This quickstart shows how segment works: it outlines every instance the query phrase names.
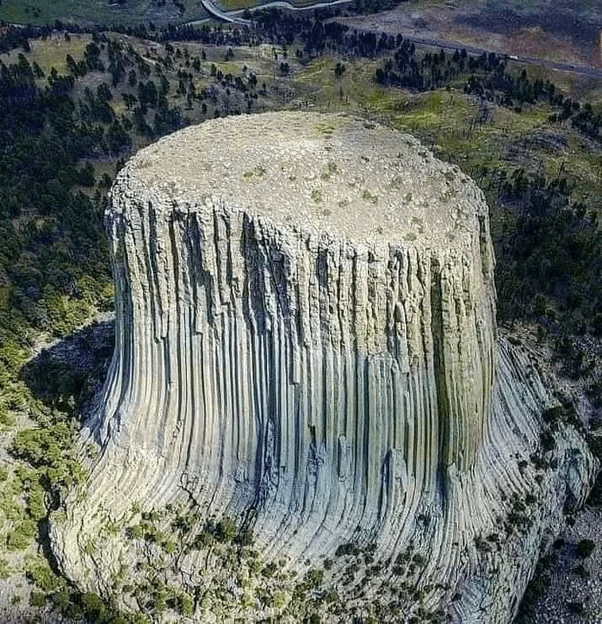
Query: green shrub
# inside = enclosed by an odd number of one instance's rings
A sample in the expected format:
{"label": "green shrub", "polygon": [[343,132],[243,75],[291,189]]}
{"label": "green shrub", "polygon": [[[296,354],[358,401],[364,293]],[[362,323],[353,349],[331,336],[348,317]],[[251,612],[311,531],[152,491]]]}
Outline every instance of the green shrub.
{"label": "green shrub", "polygon": [[37,524],[32,520],[28,518],[18,523],[9,534],[7,538],[7,546],[9,550],[17,551],[18,550],[25,550],[32,542],[37,533]]}
{"label": "green shrub", "polygon": [[50,568],[48,564],[45,562],[33,562],[28,564],[26,568],[26,577],[40,589],[47,593],[56,590],[61,585],[61,581]]}
{"label": "green shrub", "polygon": [[141,524],[137,524],[126,528],[126,536],[130,539],[142,539],[144,536],[144,529]]}
{"label": "green shrub", "polygon": [[4,580],[9,578],[12,572],[11,568],[7,560],[3,559],[0,559],[0,579],[4,579]]}
{"label": "green shrub", "polygon": [[271,578],[275,573],[278,569],[277,563],[273,562],[269,562],[261,571],[262,576],[263,576],[267,578]]}
{"label": "green shrub", "polygon": [[582,559],[589,557],[595,548],[595,543],[591,540],[587,539],[583,539],[578,543],[576,548],[577,556]]}
{"label": "green shrub", "polygon": [[317,588],[322,584],[324,575],[324,571],[320,569],[312,568],[305,574],[304,580],[309,588]]}
{"label": "green shrub", "polygon": [[337,557],[348,555],[356,556],[360,553],[360,549],[355,545],[351,543],[347,543],[345,544],[339,545],[335,553]]}
{"label": "green shrub", "polygon": [[187,594],[183,592],[179,592],[173,599],[168,602],[169,606],[181,615],[189,617],[194,614],[194,602],[192,598]]}
{"label": "green shrub", "polygon": [[45,607],[47,600],[46,594],[42,592],[35,591],[30,594],[30,605],[34,607]]}
{"label": "green shrub", "polygon": [[219,540],[224,543],[233,541],[237,534],[237,529],[235,521],[229,517],[223,517],[217,526],[217,536]]}
{"label": "green shrub", "polygon": [[85,614],[91,621],[98,622],[102,621],[107,615],[107,610],[105,605],[101,599],[96,594],[88,592],[81,595],[80,597],[82,608]]}
{"label": "green shrub", "polygon": [[540,433],[540,441],[543,451],[546,452],[553,450],[555,446],[555,440],[553,435],[549,431],[543,430]]}

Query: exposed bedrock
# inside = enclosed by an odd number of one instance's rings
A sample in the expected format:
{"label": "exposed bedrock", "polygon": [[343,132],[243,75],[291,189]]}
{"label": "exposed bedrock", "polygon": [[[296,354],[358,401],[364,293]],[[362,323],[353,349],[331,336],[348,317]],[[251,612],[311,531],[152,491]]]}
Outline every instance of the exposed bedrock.
{"label": "exposed bedrock", "polygon": [[[216,120],[176,133],[139,152],[118,175],[106,219],[111,242],[117,295],[116,350],[104,391],[88,421],[81,447],[100,444],[84,494],[72,495],[51,528],[54,550],[65,573],[83,588],[110,594],[112,573],[132,560],[132,545],[118,530],[103,536],[103,525],[126,526],[140,510],[162,509],[169,504],[200,511],[205,517],[231,516],[252,529],[261,556],[302,572],[346,543],[368,546],[380,570],[365,596],[385,578],[394,589],[393,562],[411,546],[420,556],[413,582],[422,592],[402,613],[443,608],[458,622],[509,622],[540,551],[557,529],[565,502],[576,505],[586,493],[595,465],[580,437],[571,428],[560,429],[546,469],[532,459],[540,444],[541,412],[553,403],[527,356],[496,340],[494,266],[486,205],[480,189],[454,166],[443,164],[413,138],[381,126],[343,116],[293,113],[273,113]],[[342,584],[343,562],[338,557],[324,578],[352,603],[358,584]],[[192,574],[206,565],[207,558],[192,549],[182,565]],[[230,616],[253,617],[253,607],[236,606]],[[196,606],[203,619],[221,618],[205,604]],[[523,523],[513,519],[528,500]]]}

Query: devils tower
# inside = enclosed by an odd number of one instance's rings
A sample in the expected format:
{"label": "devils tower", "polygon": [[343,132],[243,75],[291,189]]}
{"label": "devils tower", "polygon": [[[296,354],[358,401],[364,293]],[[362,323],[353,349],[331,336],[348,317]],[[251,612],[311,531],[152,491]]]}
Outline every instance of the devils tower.
{"label": "devils tower", "polygon": [[[511,618],[541,550],[559,522],[563,503],[582,499],[594,467],[592,457],[570,428],[558,433],[556,466],[539,479],[531,457],[538,451],[541,413],[554,403],[526,356],[496,336],[494,262],[484,195],[457,167],[440,162],[415,139],[384,126],[342,115],[273,113],[215,120],[176,133],[137,153],[117,176],[106,217],[116,282],[116,348],[105,387],[86,423],[81,447],[98,446],[85,491],[73,494],[53,521],[52,536],[57,561],[79,587],[112,596],[119,569],[133,580],[145,576],[136,560],[146,537],[130,529],[156,517],[162,535],[175,532],[168,580],[193,601],[187,617],[201,621],[290,616],[295,592],[282,580],[282,599],[269,604],[242,588],[229,608],[216,591],[208,602],[199,597],[212,571],[207,544],[194,541],[202,519],[228,519],[252,532],[257,556],[301,577],[319,568],[324,596],[335,587],[340,606],[330,608],[324,597],[316,609],[332,622],[372,613],[374,600],[396,602],[396,611],[377,613],[394,621],[447,616],[457,622],[506,622]],[[165,509],[196,518],[184,538]],[[520,523],[512,513],[527,500],[536,501]],[[355,569],[348,553],[364,553]],[[123,599],[121,607],[135,609],[135,601]],[[577,449],[569,463],[567,449]]]}

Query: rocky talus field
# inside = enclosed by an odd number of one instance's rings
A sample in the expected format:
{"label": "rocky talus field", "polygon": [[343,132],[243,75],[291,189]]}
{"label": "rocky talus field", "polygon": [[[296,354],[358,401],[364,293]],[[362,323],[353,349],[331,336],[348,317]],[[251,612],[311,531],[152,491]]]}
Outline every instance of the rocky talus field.
{"label": "rocky talus field", "polygon": [[155,616],[156,621],[223,621],[277,617],[291,622],[308,615],[344,622],[352,616],[388,621],[510,622],[540,554],[555,539],[565,512],[582,503],[598,467],[578,430],[557,417],[559,409],[527,353],[496,334],[493,249],[484,194],[456,167],[440,162],[412,136],[345,115],[272,113],[209,121],[163,139],[136,154],[117,176],[106,215],[116,283],[116,348],[105,387],[87,421],[80,445],[90,476],[52,517],[51,540],[60,569],[80,588],[115,600],[122,609],[136,611],[146,596],[170,586],[172,596]]}

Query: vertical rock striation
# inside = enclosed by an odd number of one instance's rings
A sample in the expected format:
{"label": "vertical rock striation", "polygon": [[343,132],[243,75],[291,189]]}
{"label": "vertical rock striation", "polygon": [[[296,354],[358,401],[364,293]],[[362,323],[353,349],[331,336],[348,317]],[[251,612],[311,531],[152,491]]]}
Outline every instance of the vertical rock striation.
{"label": "vertical rock striation", "polygon": [[[419,583],[446,586],[432,601],[443,604],[460,587],[466,588],[450,612],[460,622],[506,621],[535,563],[549,511],[566,497],[561,470],[536,485],[530,472],[516,466],[537,447],[541,411],[551,400],[535,372],[525,374],[526,363],[508,346],[496,347],[494,265],[484,196],[457,168],[439,162],[414,139],[384,127],[343,116],[289,113],[275,113],[207,122],[173,135],[138,153],[117,176],[106,218],[113,254],[117,296],[116,350],[104,391],[88,423],[88,435],[100,445],[99,457],[93,461],[85,500],[67,500],[66,519],[52,526],[57,558],[70,577],[84,587],[107,592],[109,571],[127,548],[122,540],[107,540],[103,565],[85,549],[105,513],[113,519],[127,518],[133,503],[149,510],[174,502],[192,506],[207,516],[235,516],[251,525],[265,558],[285,557],[292,568],[334,552],[342,543],[375,544],[375,559],[387,563],[411,544],[426,555]],[[508,510],[507,497],[522,496],[537,486],[541,491],[542,523],[506,548],[530,548],[529,560],[520,565],[499,565],[507,551],[480,555],[474,541],[496,530]],[[574,498],[580,499],[593,469],[591,457],[582,449]],[[332,575],[333,584],[342,573],[335,564]]]}

